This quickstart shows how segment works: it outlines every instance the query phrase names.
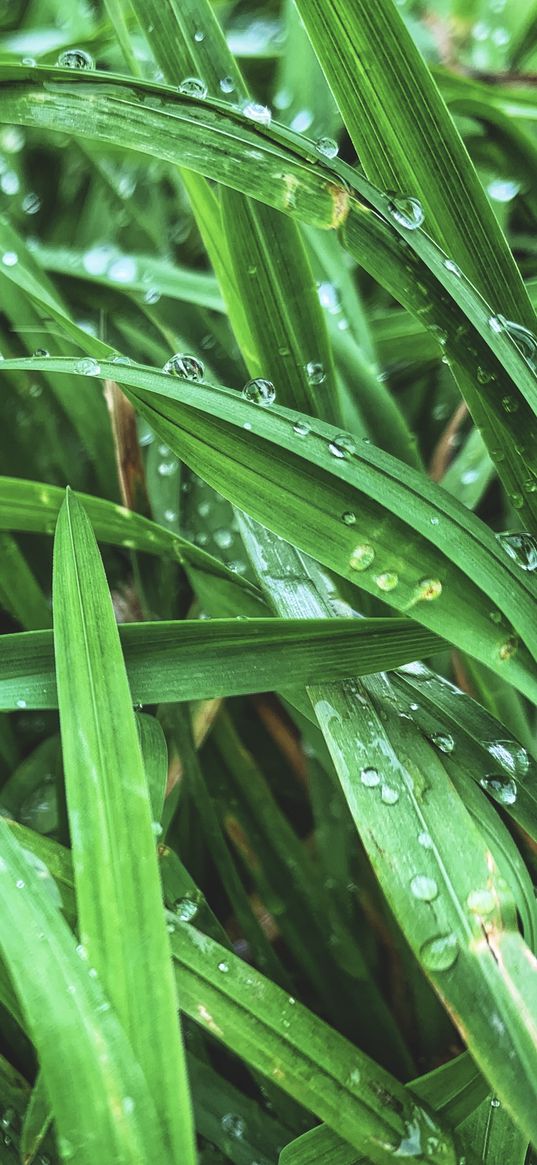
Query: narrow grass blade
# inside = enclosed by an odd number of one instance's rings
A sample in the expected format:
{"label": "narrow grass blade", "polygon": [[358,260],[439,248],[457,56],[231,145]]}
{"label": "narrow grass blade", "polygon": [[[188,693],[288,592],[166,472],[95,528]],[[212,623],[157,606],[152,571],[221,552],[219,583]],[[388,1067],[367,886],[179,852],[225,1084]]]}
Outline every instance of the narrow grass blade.
{"label": "narrow grass blade", "polygon": [[176,1004],[161,898],[150,803],[127,678],[107,582],[91,526],[80,503],[69,492],[59,516],[55,543],[53,592],[55,649],[66,790],[72,842],[81,944],[106,985],[142,1066],[169,1150],[186,1161],[194,1159],[190,1105],[180,1035],[175,1022]]}

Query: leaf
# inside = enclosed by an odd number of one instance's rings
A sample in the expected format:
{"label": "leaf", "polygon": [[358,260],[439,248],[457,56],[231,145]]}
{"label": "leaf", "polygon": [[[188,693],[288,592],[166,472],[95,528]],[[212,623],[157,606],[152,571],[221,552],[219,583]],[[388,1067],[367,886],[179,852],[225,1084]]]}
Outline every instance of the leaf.
{"label": "leaf", "polygon": [[[74,939],[45,886],[23,854],[5,822],[0,820],[2,907],[0,922],[0,945],[40,1058],[44,1079],[58,1128],[62,1157],[76,1156],[81,1165],[93,1165],[96,1159],[140,1165],[166,1161],[155,1111],[139,1065],[98,980],[90,977],[86,964],[76,955]],[[28,959],[29,948],[39,952],[39,958]]]}
{"label": "leaf", "polygon": [[[233,619],[227,620],[164,622],[122,625],[119,629],[133,702],[143,704],[244,694],[274,689],[280,685],[283,671],[292,661],[297,683],[324,676],[331,679],[393,667],[437,648],[437,638],[405,619],[341,620],[333,627],[324,620]],[[2,674],[0,681],[0,706],[6,710],[19,707],[22,698],[27,708],[55,708],[57,703],[51,633],[45,632],[2,636],[0,643]]]}
{"label": "leaf", "polygon": [[119,638],[104,572],[91,526],[79,501],[69,492],[59,516],[55,542],[53,590],[55,651],[67,804],[72,844],[80,938],[88,958],[104,981],[144,1072],[168,1147],[187,1161],[193,1159],[190,1104],[179,1032],[175,1023],[176,1002],[163,914],[149,795]]}

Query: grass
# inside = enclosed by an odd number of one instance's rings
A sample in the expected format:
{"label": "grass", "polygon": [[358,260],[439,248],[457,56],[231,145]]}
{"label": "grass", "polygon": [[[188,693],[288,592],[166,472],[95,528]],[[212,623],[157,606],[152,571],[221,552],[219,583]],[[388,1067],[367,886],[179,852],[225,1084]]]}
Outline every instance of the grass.
{"label": "grass", "polygon": [[519,1],[272,0],[263,9],[247,0],[102,0],[92,5],[32,0],[13,5],[0,31],[0,318],[2,323],[0,530],[0,1162],[45,1165],[314,1165],[392,1165],[395,1157],[442,1165],[530,1165],[537,1140],[537,769],[535,756],[537,519],[536,15]]}

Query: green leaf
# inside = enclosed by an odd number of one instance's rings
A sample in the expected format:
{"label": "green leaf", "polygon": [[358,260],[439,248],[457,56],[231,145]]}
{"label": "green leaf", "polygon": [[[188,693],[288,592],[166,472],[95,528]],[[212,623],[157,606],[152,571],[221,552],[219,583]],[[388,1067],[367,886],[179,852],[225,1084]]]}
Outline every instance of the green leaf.
{"label": "green leaf", "polygon": [[128,682],[106,579],[91,526],[79,501],[69,492],[59,516],[55,542],[53,591],[55,652],[67,802],[72,843],[80,937],[88,958],[104,982],[141,1065],[170,1151],[188,1161],[193,1159],[191,1112],[180,1036],[175,1023],[176,1002],[163,914],[150,803]]}

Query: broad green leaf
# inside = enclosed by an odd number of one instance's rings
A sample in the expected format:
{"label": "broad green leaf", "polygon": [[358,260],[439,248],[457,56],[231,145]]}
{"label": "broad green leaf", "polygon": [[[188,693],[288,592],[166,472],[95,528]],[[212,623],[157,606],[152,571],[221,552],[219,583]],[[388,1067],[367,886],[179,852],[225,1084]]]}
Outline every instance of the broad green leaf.
{"label": "broad green leaf", "polygon": [[107,583],[91,525],[80,503],[69,492],[59,516],[55,542],[53,591],[55,652],[67,802],[72,843],[80,938],[88,958],[105,983],[143,1070],[169,1151],[187,1161],[193,1159],[190,1103],[180,1035],[175,1022],[176,1003],[161,897],[150,802],[129,687]]}
{"label": "broad green leaf", "polygon": [[[324,620],[233,619],[225,620],[192,620],[120,625],[119,638],[123,648],[132,701],[143,704],[244,694],[278,688],[291,662],[298,684],[322,677],[333,679],[392,668],[436,649],[440,642],[434,635],[407,620],[379,619],[367,620],[341,619],[333,626]],[[6,635],[1,638],[2,674],[0,681],[0,706],[5,709],[25,708],[53,708],[58,705],[51,632]]]}

